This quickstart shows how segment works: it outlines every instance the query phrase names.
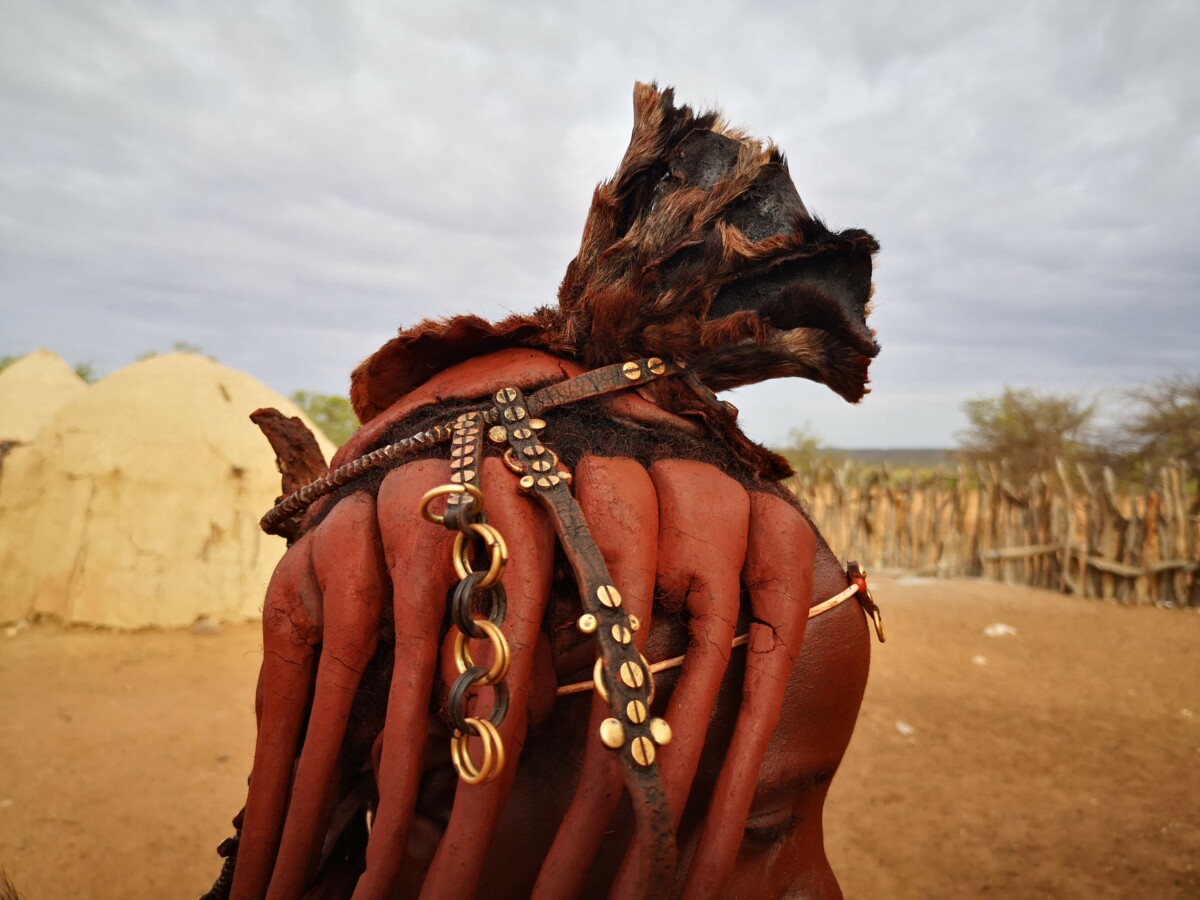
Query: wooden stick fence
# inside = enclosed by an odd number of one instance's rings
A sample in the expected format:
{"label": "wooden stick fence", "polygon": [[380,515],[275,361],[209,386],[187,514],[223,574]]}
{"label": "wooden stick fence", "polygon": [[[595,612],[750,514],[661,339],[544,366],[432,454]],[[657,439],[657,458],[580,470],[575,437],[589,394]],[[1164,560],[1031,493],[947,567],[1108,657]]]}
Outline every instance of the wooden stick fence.
{"label": "wooden stick fence", "polygon": [[979,576],[1090,597],[1112,598],[1125,603],[1200,606],[1200,493],[1182,464],[1165,465],[1139,489],[1122,488],[1109,468],[1093,471],[1059,462],[1055,471],[1036,475],[1025,485],[1014,485],[995,465],[901,475],[888,469],[850,463],[815,466],[798,474],[795,488],[836,553],[858,559],[870,568],[940,576]]}

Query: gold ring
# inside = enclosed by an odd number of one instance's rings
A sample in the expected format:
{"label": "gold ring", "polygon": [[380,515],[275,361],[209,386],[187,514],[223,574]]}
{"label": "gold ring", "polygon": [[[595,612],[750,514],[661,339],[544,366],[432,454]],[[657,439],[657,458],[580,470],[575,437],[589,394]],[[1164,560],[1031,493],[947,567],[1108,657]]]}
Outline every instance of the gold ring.
{"label": "gold ring", "polygon": [[503,455],[503,461],[508,468],[514,473],[520,475],[524,473],[524,468],[518,460],[513,449],[510,446]]}
{"label": "gold ring", "polygon": [[596,691],[606,703],[609,701],[609,693],[603,681],[603,658],[598,655],[593,672],[593,682]]}
{"label": "gold ring", "polygon": [[428,491],[422,498],[419,505],[419,512],[421,516],[431,523],[440,525],[444,524],[444,517],[429,511],[429,505],[436,497],[452,494],[461,494],[465,492],[471,495],[474,501],[474,508],[473,513],[477,515],[482,513],[484,504],[483,495],[477,487],[467,484],[444,484]]}
{"label": "gold ring", "polygon": [[465,720],[466,724],[473,724],[479,732],[479,737],[483,744],[483,760],[477,768],[470,757],[468,741],[471,735],[456,730],[451,742],[451,753],[452,761],[462,781],[471,785],[489,782],[495,779],[504,768],[505,756],[502,740],[495,726],[489,720],[471,717]]}
{"label": "gold ring", "polygon": [[[494,651],[494,661],[484,678],[474,682],[475,685],[486,686],[497,684],[505,678],[511,661],[509,645],[503,633],[494,623],[486,619],[474,619],[475,624],[485,631]],[[459,631],[455,640],[454,654],[457,670],[461,674],[476,666],[471,655],[468,642],[468,635],[464,632]]]}
{"label": "gold ring", "polygon": [[[482,539],[490,554],[490,565],[484,578],[480,580],[477,587],[486,589],[495,585],[502,577],[508,558],[508,549],[501,535],[493,526],[483,523],[473,523],[468,526],[468,531]],[[465,579],[471,574],[470,561],[466,555],[466,532],[460,531],[456,536],[452,553],[454,568],[460,579]]]}

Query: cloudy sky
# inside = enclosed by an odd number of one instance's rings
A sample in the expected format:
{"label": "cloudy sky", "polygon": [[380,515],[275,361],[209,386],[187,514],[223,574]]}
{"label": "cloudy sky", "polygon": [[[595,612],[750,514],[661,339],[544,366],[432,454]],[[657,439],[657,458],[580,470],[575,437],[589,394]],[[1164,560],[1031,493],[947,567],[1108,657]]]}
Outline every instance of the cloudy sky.
{"label": "cloudy sky", "polygon": [[828,444],[846,446],[948,446],[964,424],[961,402],[1014,385],[1108,397],[1135,383],[1198,366],[1200,342],[1200,4],[1181,2],[579,4],[334,2],[0,2],[0,355],[43,347],[110,372],[145,352],[188,342],[285,393],[300,389],[345,392],[350,369],[396,331],[425,317],[474,312],[492,318],[551,302],[566,263],[574,254],[593,184],[612,172],[628,140],[634,80],[674,85],[681,101],[722,107],[732,121],[783,146],[805,203],[835,227],[865,226],[880,239],[874,324],[884,349],[872,370],[874,392],[851,407],[820,386],[797,379],[755,387],[734,396],[751,436],[774,443],[805,422]]}

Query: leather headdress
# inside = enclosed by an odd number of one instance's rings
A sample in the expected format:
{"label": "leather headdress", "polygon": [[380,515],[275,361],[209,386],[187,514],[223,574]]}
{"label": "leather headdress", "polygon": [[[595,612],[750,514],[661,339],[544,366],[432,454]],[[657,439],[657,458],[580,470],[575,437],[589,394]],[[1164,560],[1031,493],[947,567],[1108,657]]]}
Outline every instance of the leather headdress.
{"label": "leather headdress", "polygon": [[857,401],[865,393],[868,365],[879,349],[866,322],[871,286],[871,258],[879,244],[859,228],[833,233],[808,213],[795,188],[780,150],[730,128],[714,113],[697,115],[687,106],[675,107],[673,91],[639,83],[634,92],[634,125],[630,145],[613,178],[596,187],[578,254],[569,264],[558,294],[558,305],[491,323],[475,315],[424,321],[394,337],[352,374],[351,401],[362,423],[368,421],[437,372],[470,358],[509,347],[534,347],[596,367],[636,357],[661,356],[688,362],[710,389],[721,390],[778,377],[800,376],[826,385],[848,400]]}

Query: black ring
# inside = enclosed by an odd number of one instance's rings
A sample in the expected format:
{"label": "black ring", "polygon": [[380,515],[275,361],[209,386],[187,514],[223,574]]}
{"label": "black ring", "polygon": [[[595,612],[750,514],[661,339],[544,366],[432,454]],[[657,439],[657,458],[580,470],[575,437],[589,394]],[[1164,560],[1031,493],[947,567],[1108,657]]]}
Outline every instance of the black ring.
{"label": "black ring", "polygon": [[506,682],[502,681],[491,686],[493,690],[493,698],[492,709],[488,716],[488,721],[497,728],[505,718],[509,705],[509,690]]}
{"label": "black ring", "polygon": [[[489,669],[477,666],[469,669],[456,679],[451,688],[448,700],[448,714],[452,724],[458,731],[478,737],[479,733],[477,728],[466,721],[469,717],[463,708],[467,692],[480,680],[486,677]],[[506,683],[501,682],[490,686],[493,690],[493,698],[492,709],[488,716],[488,721],[498,727],[503,720],[509,707],[510,694]]]}
{"label": "black ring", "polygon": [[486,516],[482,514],[475,515],[479,503],[474,496],[464,492],[468,502],[448,504],[446,510],[443,514],[443,526],[450,530],[457,530],[467,534],[470,525],[476,523],[486,523]]}
{"label": "black ring", "polygon": [[501,582],[498,581],[491,587],[484,590],[489,595],[490,607],[486,616],[494,625],[499,626],[503,624],[506,613],[507,601],[506,592]]}
{"label": "black ring", "polygon": [[477,627],[472,616],[472,599],[479,583],[486,576],[487,572],[478,571],[469,573],[467,577],[458,582],[449,592],[448,603],[452,622],[459,631],[466,633],[469,637],[481,639],[486,637],[486,633]]}
{"label": "black ring", "polygon": [[[452,621],[457,628],[472,638],[483,639],[488,635],[475,624],[473,601],[479,583],[487,575],[487,571],[474,571],[455,585],[450,592],[449,605]],[[501,582],[498,582],[483,592],[490,595],[490,608],[487,612],[487,618],[497,627],[503,623],[506,613],[506,593]]]}
{"label": "black ring", "polygon": [[468,717],[463,707],[466,693],[474,685],[475,681],[486,677],[488,669],[476,666],[459,675],[451,687],[448,700],[448,713],[452,724],[457,731],[469,734],[475,737],[479,736],[478,728],[466,722]]}

